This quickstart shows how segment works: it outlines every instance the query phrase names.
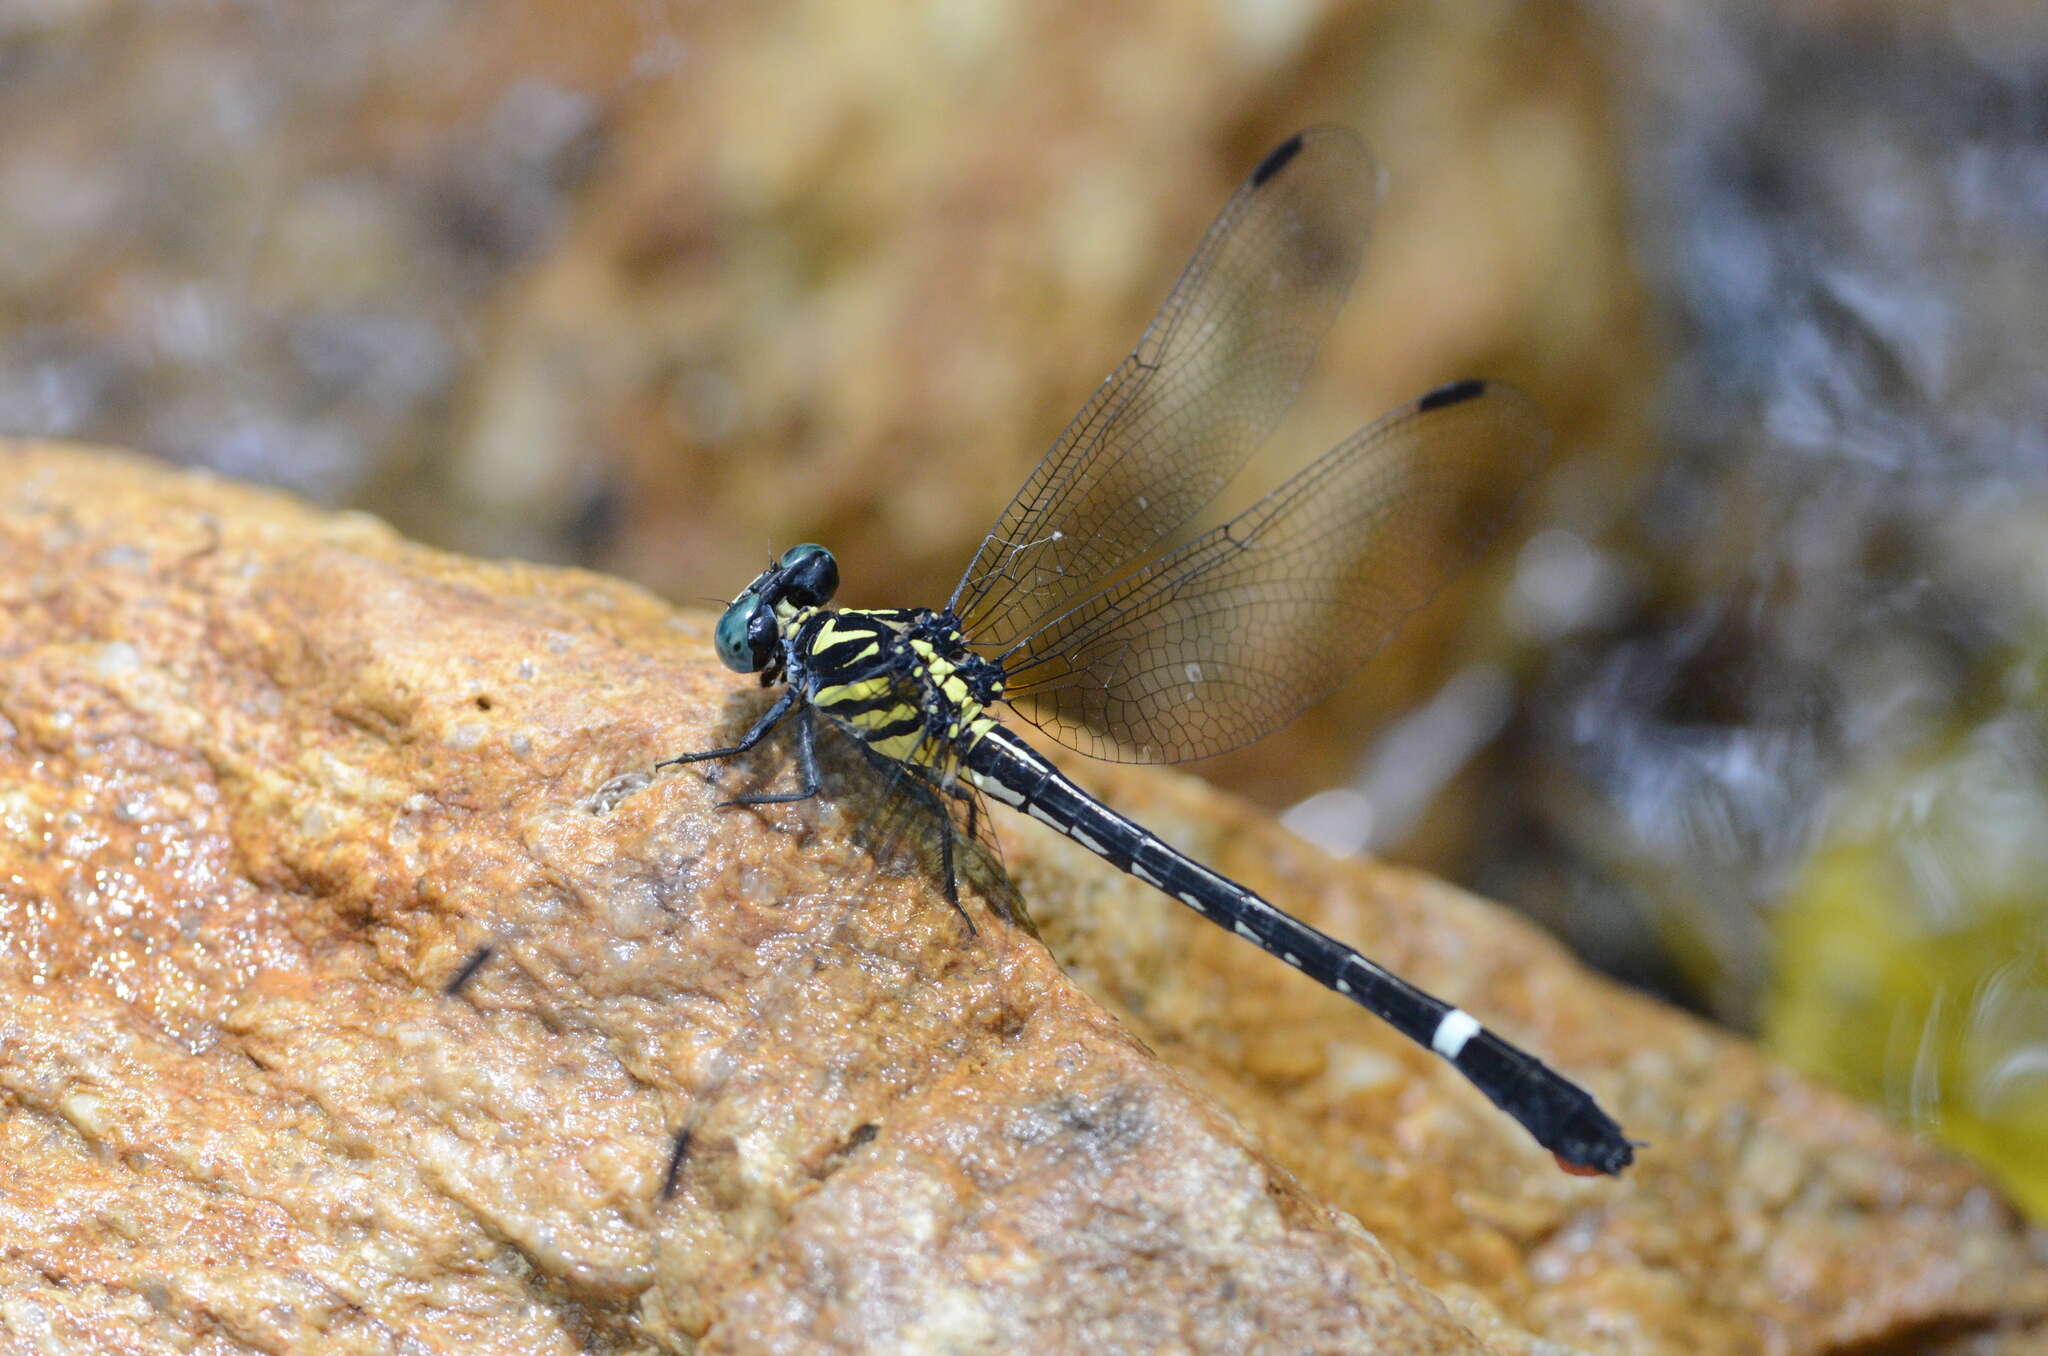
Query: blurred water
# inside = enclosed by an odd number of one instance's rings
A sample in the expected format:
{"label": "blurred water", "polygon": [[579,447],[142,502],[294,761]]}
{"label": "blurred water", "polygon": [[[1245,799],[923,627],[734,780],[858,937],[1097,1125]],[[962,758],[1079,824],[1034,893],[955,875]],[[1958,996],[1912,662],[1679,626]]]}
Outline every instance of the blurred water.
{"label": "blurred water", "polygon": [[1795,10],[1610,11],[1630,122],[1637,240],[1674,352],[1658,430],[1665,447],[1632,520],[1610,545],[1651,582],[1638,607],[1559,644],[1533,707],[1532,852],[1569,891],[1648,921],[1693,994],[1730,1022],[1756,1024],[1794,1060],[2002,1160],[2039,1207],[2048,1204],[2048,832],[2040,674],[2048,615],[2048,47],[1984,43],[1937,14],[1834,26]]}

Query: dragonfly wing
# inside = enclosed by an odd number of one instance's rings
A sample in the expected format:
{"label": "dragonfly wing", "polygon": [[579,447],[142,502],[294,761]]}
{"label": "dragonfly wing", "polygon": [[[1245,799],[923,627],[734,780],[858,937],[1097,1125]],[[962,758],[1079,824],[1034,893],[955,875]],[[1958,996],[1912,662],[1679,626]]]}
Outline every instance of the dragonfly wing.
{"label": "dragonfly wing", "polygon": [[1346,675],[1370,658],[1405,617],[1425,605],[1454,570],[1487,539],[1513,506],[1506,488],[1521,486],[1546,454],[1548,433],[1533,403],[1510,387],[1461,381],[1422,396],[1339,444],[1242,514],[1071,607],[1022,640],[1005,659],[1009,694],[1026,718],[1064,745],[1113,761],[1172,762],[1206,757],[1255,741],[1328,695]]}
{"label": "dragonfly wing", "polygon": [[1356,136],[1341,128],[1316,128],[1293,137],[1265,158],[1222,210],[1134,351],[1091,396],[1012,500],[971,561],[949,603],[976,647],[1005,648],[1048,616],[1101,585],[1199,511],[1233,477],[1289,408],[1359,268],[1380,178],[1376,163]]}

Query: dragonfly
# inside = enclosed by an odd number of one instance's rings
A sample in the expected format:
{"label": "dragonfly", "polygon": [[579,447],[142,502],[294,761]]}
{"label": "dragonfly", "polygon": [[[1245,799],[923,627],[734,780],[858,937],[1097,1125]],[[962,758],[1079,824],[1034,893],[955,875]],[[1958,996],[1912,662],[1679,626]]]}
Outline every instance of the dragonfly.
{"label": "dragonfly", "polygon": [[816,741],[822,717],[940,810],[946,894],[955,903],[951,814],[963,803],[971,835],[981,795],[1024,813],[1354,1002],[1446,1061],[1573,1173],[1619,1175],[1638,1147],[1581,1087],[1447,1003],[1183,853],[1089,794],[998,717],[1004,707],[1068,749],[1115,761],[1178,762],[1215,755],[1263,737],[1327,695],[1440,587],[1451,567],[1436,530],[1473,492],[1528,478],[1547,450],[1547,428],[1532,402],[1506,385],[1471,379],[1439,386],[1342,441],[1250,507],[1205,532],[1185,529],[1239,472],[1291,405],[1358,271],[1381,178],[1376,162],[1354,134],[1328,126],[1293,135],[1263,158],[1222,209],[1138,344],[1073,418],[988,532],[943,608],[835,609],[839,565],[826,547],[806,542],[780,553],[725,609],[713,633],[719,660],[780,693],[733,745],[666,758],[658,767],[736,758],[789,719],[794,727],[800,787],[738,796],[725,806],[791,803],[820,794]]}

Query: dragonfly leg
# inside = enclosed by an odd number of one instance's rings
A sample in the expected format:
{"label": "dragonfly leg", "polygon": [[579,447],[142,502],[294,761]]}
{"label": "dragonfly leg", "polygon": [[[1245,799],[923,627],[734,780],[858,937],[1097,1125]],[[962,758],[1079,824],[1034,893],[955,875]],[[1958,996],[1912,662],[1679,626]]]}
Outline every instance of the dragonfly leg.
{"label": "dragonfly leg", "polygon": [[945,896],[966,927],[970,936],[978,932],[973,920],[959,900],[955,857],[957,832],[949,815],[941,807],[939,815],[941,838],[941,865]]}
{"label": "dragonfly leg", "polygon": [[[958,833],[951,816],[932,782],[923,775],[910,773],[908,792],[915,797],[935,819],[940,837],[941,874],[943,893],[972,935],[977,931],[972,918],[959,900],[956,855],[956,841]],[[946,787],[948,793],[959,794],[958,788]]]}
{"label": "dragonfly leg", "polygon": [[956,781],[948,780],[942,785],[945,792],[966,806],[966,837],[973,839],[978,838],[980,805],[978,799],[971,790]]}
{"label": "dragonfly leg", "polygon": [[729,757],[752,750],[791,709],[796,702],[797,690],[793,687],[785,690],[783,694],[734,746],[679,755],[655,763],[656,770],[668,766]]}
{"label": "dragonfly leg", "polygon": [[798,711],[796,727],[799,766],[803,779],[803,786],[797,791],[782,793],[751,793],[720,802],[716,808],[788,803],[810,799],[818,795],[821,783],[816,757],[814,720],[811,709],[807,706]]}

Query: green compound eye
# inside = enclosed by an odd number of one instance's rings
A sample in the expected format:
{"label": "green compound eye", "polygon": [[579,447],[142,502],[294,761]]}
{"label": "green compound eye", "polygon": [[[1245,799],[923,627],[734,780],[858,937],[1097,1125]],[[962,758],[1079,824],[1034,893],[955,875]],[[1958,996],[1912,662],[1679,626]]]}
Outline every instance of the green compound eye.
{"label": "green compound eye", "polygon": [[774,656],[780,632],[774,614],[759,596],[750,593],[730,606],[722,616],[715,630],[715,647],[721,661],[736,672],[757,672],[765,668]]}
{"label": "green compound eye", "polygon": [[790,548],[777,562],[780,576],[779,595],[805,607],[821,607],[836,592],[839,576],[836,560],[827,549],[817,544],[807,543]]}

